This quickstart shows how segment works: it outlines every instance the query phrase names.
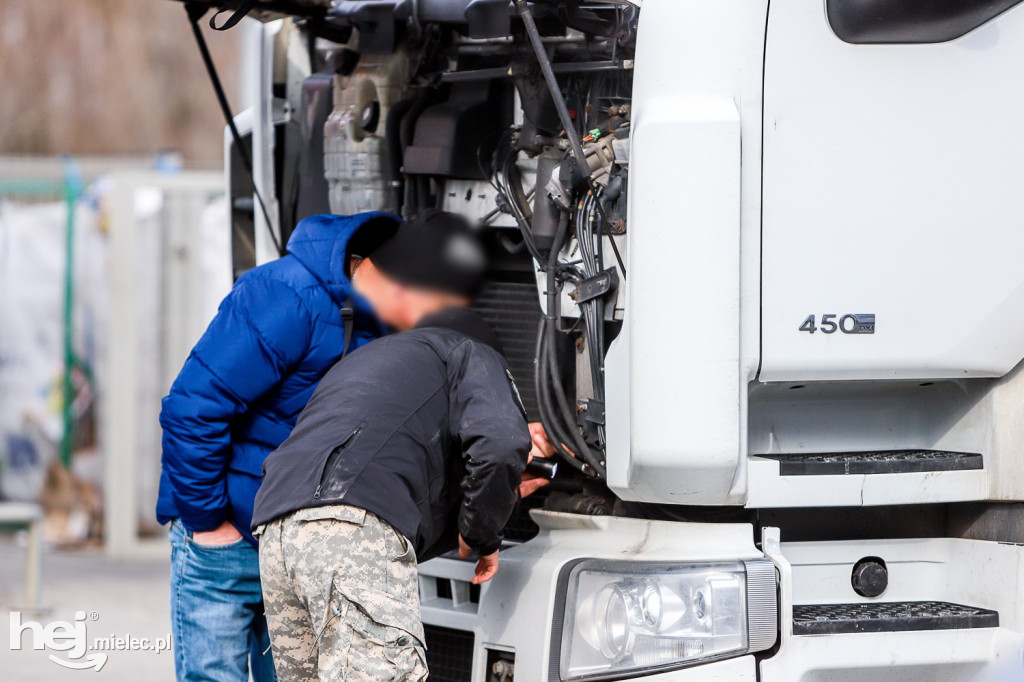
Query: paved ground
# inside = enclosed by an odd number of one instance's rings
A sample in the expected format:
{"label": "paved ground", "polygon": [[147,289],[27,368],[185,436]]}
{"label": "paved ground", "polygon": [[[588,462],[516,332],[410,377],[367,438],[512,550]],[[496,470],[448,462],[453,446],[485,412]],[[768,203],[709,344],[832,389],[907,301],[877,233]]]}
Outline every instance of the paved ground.
{"label": "paved ground", "polygon": [[[35,619],[44,626],[56,621],[74,621],[77,610],[86,613],[85,625],[90,646],[97,637],[168,638],[170,633],[168,609],[168,560],[116,561],[107,558],[98,550],[66,551],[46,550],[43,559],[43,604],[48,610],[41,614],[22,613],[20,623]],[[108,659],[99,672],[64,669],[48,659],[50,653],[67,659],[73,653],[31,650],[32,635],[27,631],[22,634],[22,650],[12,650],[10,644],[11,611],[21,611],[24,549],[11,535],[0,535],[0,679],[21,682],[73,682],[94,679],[98,682],[173,681],[173,660],[170,652],[110,650],[106,652]]]}

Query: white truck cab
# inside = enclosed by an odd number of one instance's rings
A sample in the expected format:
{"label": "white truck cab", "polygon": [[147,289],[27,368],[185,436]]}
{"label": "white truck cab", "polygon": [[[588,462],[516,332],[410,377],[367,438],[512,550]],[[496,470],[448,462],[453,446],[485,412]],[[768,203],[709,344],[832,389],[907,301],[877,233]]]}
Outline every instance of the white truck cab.
{"label": "white truck cab", "polygon": [[597,680],[815,682],[1009,681],[1024,678],[1024,395],[1024,87],[1024,9],[1017,0],[908,3],[901,0],[514,0],[283,0],[236,3],[206,0],[262,19],[257,106],[243,115],[246,152],[226,138],[238,272],[274,254],[266,247],[310,213],[389,210],[407,217],[437,206],[480,220],[493,260],[492,281],[476,304],[502,339],[531,415],[563,446],[558,477],[511,520],[498,576],[480,589],[470,585],[473,564],[448,556],[421,565],[421,599],[432,680],[459,682],[559,682]]}

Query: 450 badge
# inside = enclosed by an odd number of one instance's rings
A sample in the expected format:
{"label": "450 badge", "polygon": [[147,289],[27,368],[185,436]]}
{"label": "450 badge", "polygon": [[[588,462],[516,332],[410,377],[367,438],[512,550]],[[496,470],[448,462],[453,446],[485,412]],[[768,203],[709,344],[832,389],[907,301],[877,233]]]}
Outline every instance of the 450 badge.
{"label": "450 badge", "polygon": [[819,330],[826,334],[832,334],[838,331],[847,334],[875,334],[875,314],[823,314],[820,319],[820,323],[816,325],[816,316],[812,314],[807,316],[798,330],[812,334]]}

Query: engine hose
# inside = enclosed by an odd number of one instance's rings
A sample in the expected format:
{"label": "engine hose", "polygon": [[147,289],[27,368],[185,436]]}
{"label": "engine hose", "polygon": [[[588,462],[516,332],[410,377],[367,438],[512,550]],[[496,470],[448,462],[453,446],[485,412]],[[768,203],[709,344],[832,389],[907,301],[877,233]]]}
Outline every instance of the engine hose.
{"label": "engine hose", "polygon": [[[432,100],[432,93],[428,88],[423,88],[417,94],[414,101],[406,115],[402,118],[400,126],[400,137],[403,156],[407,147],[412,144],[414,138],[416,122],[422,113],[428,108]],[[419,195],[420,191],[419,183],[411,181],[405,184],[405,197],[402,216],[406,218],[412,217],[420,209],[420,205],[424,198]]]}
{"label": "engine hose", "polygon": [[545,341],[549,334],[553,334],[557,317],[558,296],[559,288],[556,276],[559,252],[568,230],[568,216],[564,215],[559,222],[545,269],[547,277],[546,287],[547,303],[546,312],[539,326],[535,351],[535,388],[542,420],[546,430],[555,438],[556,448],[565,460],[580,471],[584,471],[585,459],[581,460],[566,449],[565,444],[576,444],[578,439],[573,437],[575,430],[571,421],[565,422],[559,419],[550,401],[550,392],[548,388],[549,366],[552,361],[550,347]]}
{"label": "engine hose", "polygon": [[535,363],[534,384],[541,421],[555,449],[565,462],[580,471],[584,471],[584,463],[569,452],[563,444],[572,440],[564,431],[561,424],[555,416],[550,406],[546,388],[542,379],[547,376],[546,359],[546,344],[544,344],[546,320],[542,319],[538,328],[535,352]]}
{"label": "engine hose", "polygon": [[512,191],[512,197],[516,203],[525,221],[529,222],[532,221],[533,215],[526,192],[523,190],[521,173],[518,167],[515,163],[516,158],[516,154],[509,154],[506,163],[504,175]]}
{"label": "engine hose", "polygon": [[553,393],[571,438],[569,442],[577,448],[578,455],[600,476],[604,477],[604,467],[590,449],[576,427],[573,412],[569,409],[568,401],[562,388],[558,370],[555,340],[559,288],[556,277],[559,252],[568,232],[568,214],[563,213],[557,226],[552,247],[548,257],[546,272],[547,278],[547,308],[544,320],[543,334],[546,339],[546,349],[542,348],[539,357],[541,361],[538,371],[543,381],[545,366],[548,371]]}
{"label": "engine hose", "polygon": [[432,92],[426,88],[422,88],[415,97],[414,101],[406,115],[402,119],[400,127],[400,137],[403,153],[408,146],[412,144],[415,131],[415,125],[419,117],[430,104],[432,99]]}
{"label": "engine hose", "polygon": [[[597,477],[598,473],[591,464],[580,455],[573,452],[569,447],[578,448],[574,434],[576,430],[572,424],[568,425],[551,401],[550,370],[550,358],[548,349],[542,352],[543,361],[542,374],[549,381],[543,388],[546,414],[553,427],[553,433],[558,441],[560,454],[577,469],[589,477]],[[546,336],[549,332],[545,331],[545,338],[542,345],[547,346]]]}
{"label": "engine hose", "polygon": [[557,403],[562,413],[562,417],[569,426],[569,430],[579,455],[602,479],[605,474],[604,466],[592,452],[575,425],[575,419],[561,385],[556,361],[554,357],[556,350],[554,342],[554,330],[547,330],[547,362],[554,395]]}
{"label": "engine hose", "polygon": [[410,177],[410,181],[405,183],[404,188],[404,194],[402,218],[409,219],[413,217],[419,202],[417,190],[419,185]]}
{"label": "engine hose", "polygon": [[[495,160],[494,166],[496,178],[495,187],[506,201],[519,228],[523,241],[531,256],[537,263],[539,268],[545,268],[545,260],[533,241],[532,228],[520,203],[514,189],[509,181],[509,167],[515,167],[514,158],[511,152],[505,152],[505,156],[499,160]],[[500,153],[496,150],[495,157]]]}
{"label": "engine hose", "polygon": [[565,240],[568,229],[568,214],[562,213],[559,220],[551,249],[548,255],[546,270],[546,282],[547,308],[545,318],[552,322],[557,321],[557,316],[559,288],[556,277],[559,253]]}
{"label": "engine hose", "polygon": [[401,125],[403,117],[408,113],[417,98],[411,97],[396,102],[389,110],[385,123],[385,140],[388,165],[388,177],[390,196],[390,209],[395,215],[400,215],[404,198],[404,178],[402,171],[404,152],[401,140]]}
{"label": "engine hose", "polygon": [[433,207],[430,200],[430,178],[425,175],[416,176],[417,192],[417,205],[415,206],[417,214],[425,210]]}

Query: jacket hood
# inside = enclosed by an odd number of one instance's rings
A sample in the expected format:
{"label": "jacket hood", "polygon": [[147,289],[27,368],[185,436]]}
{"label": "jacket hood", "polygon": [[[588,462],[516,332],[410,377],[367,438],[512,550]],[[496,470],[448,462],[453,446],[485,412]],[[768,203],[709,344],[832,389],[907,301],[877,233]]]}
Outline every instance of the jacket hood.
{"label": "jacket hood", "polygon": [[352,255],[367,255],[378,245],[393,235],[402,220],[396,216],[386,212],[375,211],[362,213],[352,216],[324,214],[312,216],[299,222],[287,243],[287,251],[301,262],[324,286],[338,305],[342,306],[347,298],[353,295],[351,283],[347,274],[347,262]]}

